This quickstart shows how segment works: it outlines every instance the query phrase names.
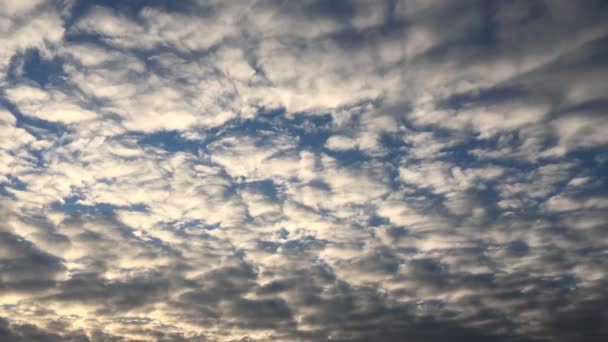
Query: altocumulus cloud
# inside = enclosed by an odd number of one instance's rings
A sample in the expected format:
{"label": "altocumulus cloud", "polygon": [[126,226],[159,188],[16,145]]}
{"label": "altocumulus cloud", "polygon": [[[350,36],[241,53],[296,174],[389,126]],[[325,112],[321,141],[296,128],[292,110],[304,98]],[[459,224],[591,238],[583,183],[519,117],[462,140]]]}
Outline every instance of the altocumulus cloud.
{"label": "altocumulus cloud", "polygon": [[238,1],[203,0],[165,1],[5,0],[0,7],[0,313],[0,341],[608,341],[608,97],[608,4],[604,1],[374,1],[370,0]]}

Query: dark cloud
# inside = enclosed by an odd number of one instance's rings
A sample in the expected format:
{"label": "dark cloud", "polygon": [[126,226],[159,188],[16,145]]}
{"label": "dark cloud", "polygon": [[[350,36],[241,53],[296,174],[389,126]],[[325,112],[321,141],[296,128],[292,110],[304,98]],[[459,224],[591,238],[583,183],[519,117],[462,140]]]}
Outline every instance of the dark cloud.
{"label": "dark cloud", "polygon": [[34,325],[28,324],[11,324],[7,318],[0,317],[0,341],[12,342],[29,341],[51,342],[56,341],[87,342],[91,340],[83,333],[72,333],[68,332],[63,334],[57,333],[55,327],[51,326],[47,329],[42,329]]}
{"label": "dark cloud", "polygon": [[3,291],[9,292],[14,291],[21,291],[26,292],[43,290],[55,286],[57,280],[63,276],[67,270],[63,264],[62,260],[39,249],[30,242],[15,235],[7,232],[0,231],[0,246],[3,250],[3,254],[0,260],[0,266],[2,270],[2,274],[0,277],[0,285]]}

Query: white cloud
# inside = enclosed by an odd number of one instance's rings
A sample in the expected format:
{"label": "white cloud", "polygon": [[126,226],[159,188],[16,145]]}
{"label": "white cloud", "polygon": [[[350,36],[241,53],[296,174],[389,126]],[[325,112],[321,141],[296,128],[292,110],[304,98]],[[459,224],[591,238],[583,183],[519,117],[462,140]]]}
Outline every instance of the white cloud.
{"label": "white cloud", "polygon": [[410,165],[405,165],[399,168],[400,179],[408,184],[424,188],[428,187],[439,193],[446,193],[452,191],[464,191],[468,189],[492,180],[500,176],[505,172],[501,167],[492,167],[463,169],[445,162],[425,162],[425,163]]}
{"label": "white cloud", "polygon": [[[225,16],[209,16],[203,23],[198,17],[173,13],[171,14],[162,12],[153,8],[145,8],[138,14],[142,24],[137,23],[126,17],[102,7],[97,7],[84,18],[80,19],[73,30],[77,32],[96,33],[109,43],[120,47],[152,49],[160,45],[169,45],[181,51],[189,51],[205,49],[210,47],[235,31],[236,26],[234,21],[238,14],[230,13]],[[208,34],[196,34],[203,28],[207,30]]]}
{"label": "white cloud", "polygon": [[340,151],[356,149],[357,147],[357,142],[351,138],[345,136],[335,135],[330,137],[327,141],[325,145],[328,149]]}
{"label": "white cloud", "polygon": [[560,143],[560,147],[566,148],[566,151],[584,147],[589,147],[601,145],[608,143],[608,139],[604,133],[608,127],[608,119],[603,115],[581,115],[579,116],[570,116],[557,119],[552,124]]}
{"label": "white cloud", "polygon": [[578,210],[583,208],[588,209],[603,209],[608,208],[608,198],[602,197],[589,197],[585,200],[575,199],[560,195],[557,195],[550,198],[546,203],[548,210],[555,212],[565,212]]}
{"label": "white cloud", "polygon": [[39,88],[23,85],[15,88],[8,89],[7,94],[9,99],[14,102],[25,115],[48,121],[70,124],[91,120],[96,118],[97,114],[89,110],[83,108],[66,94],[58,91],[45,91]]}
{"label": "white cloud", "polygon": [[42,1],[32,1],[26,0],[3,5],[0,11],[0,43],[3,47],[0,53],[0,71],[2,75],[0,80],[4,85],[7,70],[12,56],[16,53],[21,53],[30,48],[36,48],[46,52],[48,44],[55,44],[61,41],[63,37],[64,31],[63,23],[58,13],[53,8],[37,11],[33,10],[38,8],[42,5]]}

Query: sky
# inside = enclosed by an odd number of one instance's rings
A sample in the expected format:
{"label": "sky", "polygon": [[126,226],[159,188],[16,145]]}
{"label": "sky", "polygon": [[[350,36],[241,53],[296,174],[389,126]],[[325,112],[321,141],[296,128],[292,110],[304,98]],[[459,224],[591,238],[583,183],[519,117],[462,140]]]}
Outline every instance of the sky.
{"label": "sky", "polygon": [[284,0],[104,0],[0,0],[0,341],[264,341],[423,342],[446,341],[559,342],[608,341],[608,2],[602,1]]}

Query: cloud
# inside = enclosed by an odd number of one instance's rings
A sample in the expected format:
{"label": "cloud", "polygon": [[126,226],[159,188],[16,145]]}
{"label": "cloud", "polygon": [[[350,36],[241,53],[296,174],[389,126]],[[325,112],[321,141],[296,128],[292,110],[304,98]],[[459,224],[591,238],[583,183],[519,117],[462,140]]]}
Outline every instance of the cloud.
{"label": "cloud", "polygon": [[66,99],[66,95],[59,92],[53,92],[49,93],[37,88],[26,86],[21,86],[7,90],[7,98],[11,101],[26,115],[47,121],[69,124],[92,120],[96,117],[95,113],[82,108],[77,104],[73,103]]}
{"label": "cloud", "polygon": [[54,43],[58,42],[62,39],[64,31],[63,24],[59,15],[52,7],[42,1],[24,1],[17,4],[12,4],[5,6],[0,14],[0,36],[5,47],[1,56],[2,66],[3,73],[5,72],[11,57],[15,54],[31,47],[43,48],[47,43]]}
{"label": "cloud", "polygon": [[0,218],[0,341],[346,341],[602,341],[606,339],[605,318],[607,197],[606,128],[606,7],[598,1],[477,2],[401,1],[298,1],[255,0],[235,3],[196,0],[120,2],[39,0],[10,3],[0,8]]}
{"label": "cloud", "polygon": [[335,135],[329,138],[326,143],[325,146],[330,149],[339,151],[342,150],[346,150],[355,149],[357,146],[357,142],[352,139],[348,137]]}

